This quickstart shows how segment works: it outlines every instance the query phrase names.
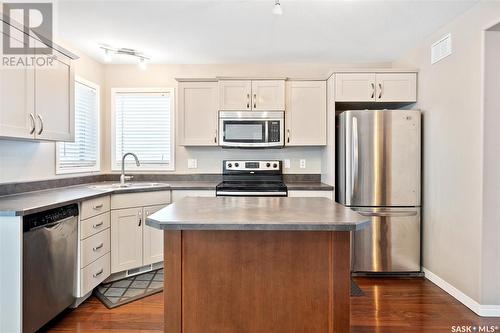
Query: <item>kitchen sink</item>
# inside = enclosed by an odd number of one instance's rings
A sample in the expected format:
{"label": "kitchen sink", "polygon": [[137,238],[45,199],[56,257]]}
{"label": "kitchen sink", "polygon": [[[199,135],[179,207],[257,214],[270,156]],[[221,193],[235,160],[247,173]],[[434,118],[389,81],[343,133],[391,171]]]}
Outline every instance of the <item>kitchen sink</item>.
{"label": "kitchen sink", "polygon": [[144,182],[138,182],[136,183],[127,183],[123,184],[117,183],[108,183],[104,184],[90,185],[89,188],[100,190],[113,190],[120,189],[141,188],[149,188],[154,187],[167,186],[167,184],[161,183],[156,183],[150,182],[152,183]]}

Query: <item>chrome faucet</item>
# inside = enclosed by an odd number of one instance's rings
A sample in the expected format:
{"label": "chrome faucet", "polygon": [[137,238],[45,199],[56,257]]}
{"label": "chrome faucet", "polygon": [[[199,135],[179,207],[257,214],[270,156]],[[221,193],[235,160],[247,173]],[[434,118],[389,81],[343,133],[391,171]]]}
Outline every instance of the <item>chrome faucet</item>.
{"label": "chrome faucet", "polygon": [[133,156],[135,160],[137,166],[140,166],[140,163],[138,158],[136,154],[129,152],[130,153],[125,153],[122,157],[121,173],[120,180],[120,185],[123,186],[125,185],[125,181],[128,180],[130,180],[134,177],[132,176],[125,176],[125,158],[129,155]]}

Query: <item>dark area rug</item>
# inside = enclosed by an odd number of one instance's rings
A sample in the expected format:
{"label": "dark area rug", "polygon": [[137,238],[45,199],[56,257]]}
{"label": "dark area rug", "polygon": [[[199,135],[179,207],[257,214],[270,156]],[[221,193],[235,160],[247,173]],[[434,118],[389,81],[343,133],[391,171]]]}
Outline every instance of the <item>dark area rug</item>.
{"label": "dark area rug", "polygon": [[144,273],[109,283],[102,284],[95,289],[94,292],[95,296],[108,308],[114,308],[162,291],[163,289],[163,269],[160,269]]}
{"label": "dark area rug", "polygon": [[359,286],[355,283],[353,279],[351,279],[351,292],[350,290],[351,297],[357,297],[366,295],[364,293]]}

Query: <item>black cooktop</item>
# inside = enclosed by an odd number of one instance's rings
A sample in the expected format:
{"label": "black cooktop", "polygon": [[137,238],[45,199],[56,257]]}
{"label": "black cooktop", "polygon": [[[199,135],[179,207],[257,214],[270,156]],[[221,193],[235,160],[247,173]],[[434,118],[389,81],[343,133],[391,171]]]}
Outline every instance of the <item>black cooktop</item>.
{"label": "black cooktop", "polygon": [[217,196],[239,196],[243,195],[254,196],[287,196],[287,188],[283,181],[282,166],[281,161],[259,161],[225,160],[223,163],[223,181],[215,187]]}

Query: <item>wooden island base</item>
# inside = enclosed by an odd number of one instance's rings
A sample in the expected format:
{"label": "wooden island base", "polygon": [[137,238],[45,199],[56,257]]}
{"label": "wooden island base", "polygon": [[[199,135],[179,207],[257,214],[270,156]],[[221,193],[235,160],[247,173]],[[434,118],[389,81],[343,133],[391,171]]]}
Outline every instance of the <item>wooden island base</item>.
{"label": "wooden island base", "polygon": [[177,231],[166,230],[164,235],[165,289],[165,333],[349,333],[350,327],[350,233],[345,231]]}

